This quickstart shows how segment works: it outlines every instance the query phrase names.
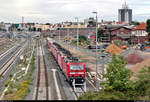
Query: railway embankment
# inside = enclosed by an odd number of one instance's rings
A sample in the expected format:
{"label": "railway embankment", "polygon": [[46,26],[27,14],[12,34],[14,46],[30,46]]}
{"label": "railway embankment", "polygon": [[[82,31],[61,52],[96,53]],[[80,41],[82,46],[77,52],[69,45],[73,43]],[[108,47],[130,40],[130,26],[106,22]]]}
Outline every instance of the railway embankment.
{"label": "railway embankment", "polygon": [[28,47],[25,51],[24,49],[23,58],[23,59],[18,60],[18,62],[13,66],[13,70],[10,75],[9,78],[9,80],[5,83],[5,87],[1,94],[0,98],[3,100],[24,100],[27,95],[30,91],[31,90],[30,88],[32,84],[33,80],[32,72],[33,74],[35,67],[35,42],[33,42],[32,46]]}

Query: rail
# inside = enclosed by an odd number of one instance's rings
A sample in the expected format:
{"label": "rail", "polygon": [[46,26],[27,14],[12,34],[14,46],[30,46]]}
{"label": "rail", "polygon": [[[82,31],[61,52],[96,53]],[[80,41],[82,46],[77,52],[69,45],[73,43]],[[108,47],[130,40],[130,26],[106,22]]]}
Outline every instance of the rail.
{"label": "rail", "polygon": [[12,56],[1,66],[0,71],[0,76],[3,76],[7,71],[7,69],[8,71],[10,67],[18,56],[19,56],[25,45],[24,43],[24,46],[20,47],[21,48],[17,50],[13,56]]}
{"label": "rail", "polygon": [[36,88],[37,86],[35,96],[35,100],[48,100],[49,98],[48,83],[47,69],[46,66],[44,57],[43,52],[43,48],[41,46],[41,42],[39,39],[38,44],[38,68],[37,81]]}

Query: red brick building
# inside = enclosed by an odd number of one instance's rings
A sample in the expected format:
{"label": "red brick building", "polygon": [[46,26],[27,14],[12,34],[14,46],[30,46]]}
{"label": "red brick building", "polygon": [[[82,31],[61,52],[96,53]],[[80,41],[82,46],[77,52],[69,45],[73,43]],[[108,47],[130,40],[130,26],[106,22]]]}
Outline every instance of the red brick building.
{"label": "red brick building", "polygon": [[132,30],[132,29],[124,26],[122,26],[111,30],[111,42],[114,40],[118,40],[129,41],[127,40],[131,38]]}
{"label": "red brick building", "polygon": [[148,41],[148,33],[146,32],[146,28],[147,24],[143,22],[144,23],[142,23],[135,28],[134,30],[133,28],[132,34],[134,37],[134,39],[133,39],[135,43],[143,43],[144,41]]}
{"label": "red brick building", "polygon": [[141,24],[135,27],[136,26],[112,26],[110,27],[105,29],[105,33],[103,34],[109,34],[110,42],[112,42],[114,40],[119,40],[126,41],[131,40],[132,43],[137,43],[135,44],[139,43],[143,43],[144,41],[148,41],[148,33],[146,31],[146,25],[147,27],[146,23],[141,23]]}

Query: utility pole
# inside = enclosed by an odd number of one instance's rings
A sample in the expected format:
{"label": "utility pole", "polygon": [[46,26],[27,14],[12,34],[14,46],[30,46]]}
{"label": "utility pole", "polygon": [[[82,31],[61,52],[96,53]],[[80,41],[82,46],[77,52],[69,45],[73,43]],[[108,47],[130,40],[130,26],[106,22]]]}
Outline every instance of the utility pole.
{"label": "utility pole", "polygon": [[91,12],[95,14],[96,14],[96,92],[100,91],[99,90],[98,77],[98,62],[97,49],[97,12]]}
{"label": "utility pole", "polygon": [[22,29],[24,33],[24,17],[22,17]]}
{"label": "utility pole", "polygon": [[138,34],[138,45],[140,42],[140,38]]}
{"label": "utility pole", "polygon": [[78,52],[79,48],[78,50],[79,44],[79,21],[78,17],[74,18],[77,19],[77,54]]}
{"label": "utility pole", "polygon": [[59,42],[60,40],[60,31],[61,27],[59,27]]}
{"label": "utility pole", "polygon": [[67,28],[67,41],[68,51],[69,49],[69,28]]}
{"label": "utility pole", "polygon": [[[104,53],[105,49],[102,48],[101,51],[102,63],[102,82],[104,82],[104,76],[105,72],[104,71],[104,60],[105,54]],[[102,89],[104,89],[104,86],[102,86]]]}

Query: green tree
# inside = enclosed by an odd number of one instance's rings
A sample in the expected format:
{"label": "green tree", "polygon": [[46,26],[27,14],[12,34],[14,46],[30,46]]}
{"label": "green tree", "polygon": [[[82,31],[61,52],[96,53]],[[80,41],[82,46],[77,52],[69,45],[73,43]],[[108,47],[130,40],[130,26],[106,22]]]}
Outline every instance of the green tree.
{"label": "green tree", "polygon": [[147,25],[146,30],[148,33],[148,38],[150,42],[150,19],[147,20]]}
{"label": "green tree", "polygon": [[144,68],[140,71],[140,72],[138,76],[138,78],[135,84],[135,89],[138,96],[143,97],[147,97],[148,101],[150,98],[150,67],[146,67]]}
{"label": "green tree", "polygon": [[80,37],[79,35],[79,42],[86,41],[87,41],[87,38],[85,36],[81,35]]}
{"label": "green tree", "polygon": [[128,39],[128,44],[132,45],[131,44],[131,39]]}
{"label": "green tree", "polygon": [[[112,57],[112,61],[109,65],[107,69],[107,73],[104,75],[104,79],[105,77],[106,81],[100,84],[103,85],[104,85],[104,89],[100,90],[101,91],[97,94],[91,93],[92,92],[88,93],[87,93],[79,98],[79,99],[84,100],[87,98],[87,99],[96,100],[112,100],[129,99],[133,99],[136,95],[133,94],[136,92],[132,91],[134,88],[133,82],[130,80],[132,73],[131,71],[125,68],[125,67],[127,63],[127,61],[122,57],[124,56],[119,56],[113,55]],[[132,96],[133,98],[131,98]]]}
{"label": "green tree", "polygon": [[34,28],[33,26],[32,31],[37,31],[35,27]]}
{"label": "green tree", "polygon": [[90,24],[87,26],[94,27],[96,26],[96,22],[92,21],[87,22]]}
{"label": "green tree", "polygon": [[103,37],[104,30],[101,28],[99,28],[98,31],[98,37],[99,41],[101,41],[101,37]]}
{"label": "green tree", "polygon": [[45,25],[50,25],[50,23],[46,23]]}
{"label": "green tree", "polygon": [[112,57],[112,61],[109,65],[107,69],[107,73],[103,76],[108,80],[104,83],[105,89],[109,90],[124,91],[129,91],[127,90],[132,88],[131,82],[132,84],[132,81],[130,80],[132,73],[131,71],[125,68],[125,67],[127,63],[127,61],[122,57],[124,56],[119,56],[113,55]]}
{"label": "green tree", "polygon": [[107,72],[104,77],[106,78],[106,81],[102,83],[104,85],[104,89],[101,90],[97,93],[92,92],[88,92],[79,97],[79,100],[150,100],[150,67],[143,68],[138,75],[134,81],[133,81],[130,79],[132,74],[133,73],[129,70],[125,68],[125,66],[127,63],[127,61],[121,56],[117,56],[113,55],[112,57],[112,61],[109,65],[107,69]]}
{"label": "green tree", "polygon": [[[87,38],[88,37],[86,37],[82,35],[80,35],[79,38],[79,43],[80,45],[87,44],[85,45],[90,45],[90,43]],[[75,43],[75,42],[74,41],[74,43]]]}
{"label": "green tree", "polygon": [[37,31],[40,32],[43,30],[40,28],[38,28]]}
{"label": "green tree", "polygon": [[147,22],[147,26],[146,30],[150,35],[150,19],[148,19]]}
{"label": "green tree", "polygon": [[130,23],[136,26],[138,26],[140,23],[136,21],[133,21]]}
{"label": "green tree", "polygon": [[28,31],[32,32],[30,31],[32,30],[31,27],[30,28],[29,26]]}

